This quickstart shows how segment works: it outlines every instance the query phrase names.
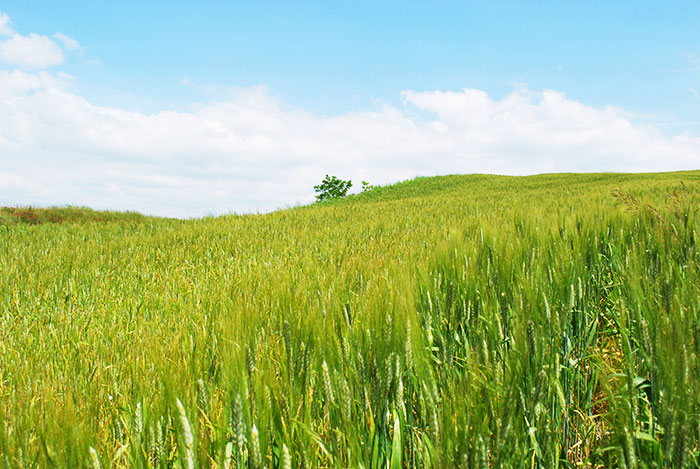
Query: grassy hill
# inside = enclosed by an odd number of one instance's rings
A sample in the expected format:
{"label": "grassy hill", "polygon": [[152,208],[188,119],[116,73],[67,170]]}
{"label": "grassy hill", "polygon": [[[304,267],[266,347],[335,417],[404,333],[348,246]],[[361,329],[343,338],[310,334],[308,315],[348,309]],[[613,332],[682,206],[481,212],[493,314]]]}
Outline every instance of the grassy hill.
{"label": "grassy hill", "polygon": [[143,222],[146,217],[138,213],[132,212],[123,212],[97,211],[84,207],[74,207],[68,206],[66,207],[36,208],[32,207],[0,207],[0,225],[27,224],[31,225],[49,223],[59,224],[70,223],[94,223],[123,222],[132,223]]}
{"label": "grassy hill", "polygon": [[28,223],[3,209],[0,238],[0,459],[7,466],[112,467],[302,467],[572,467],[576,465],[627,467],[697,466],[700,417],[700,253],[697,222],[700,197],[700,171],[656,174],[562,174],[521,177],[475,175],[419,178],[336,201],[258,215],[176,220],[75,210],[71,223]]}

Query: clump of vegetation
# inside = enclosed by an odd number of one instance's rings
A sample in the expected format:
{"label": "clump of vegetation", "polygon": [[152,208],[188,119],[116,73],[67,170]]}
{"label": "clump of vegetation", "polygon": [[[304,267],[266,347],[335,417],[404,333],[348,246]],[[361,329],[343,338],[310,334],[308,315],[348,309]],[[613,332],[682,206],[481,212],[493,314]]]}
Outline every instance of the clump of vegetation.
{"label": "clump of vegetation", "polygon": [[23,224],[27,224],[32,225],[50,223],[82,223],[95,222],[99,223],[116,222],[143,222],[147,217],[135,212],[126,212],[98,211],[83,207],[69,207],[53,207],[47,208],[25,207],[0,207],[0,225]]}
{"label": "clump of vegetation", "polygon": [[315,198],[319,201],[323,201],[342,198],[346,197],[348,191],[352,186],[352,182],[349,180],[345,181],[333,176],[326,175],[322,182],[313,188],[317,194]]}
{"label": "clump of vegetation", "polygon": [[700,414],[700,244],[697,233],[700,172],[637,175],[594,174],[521,177],[459,176],[417,179],[331,204],[318,204],[257,216],[232,216],[185,221],[150,219],[150,223],[57,224],[29,230],[17,225],[0,228],[0,459],[2,466],[109,467],[477,467],[698,467]]}

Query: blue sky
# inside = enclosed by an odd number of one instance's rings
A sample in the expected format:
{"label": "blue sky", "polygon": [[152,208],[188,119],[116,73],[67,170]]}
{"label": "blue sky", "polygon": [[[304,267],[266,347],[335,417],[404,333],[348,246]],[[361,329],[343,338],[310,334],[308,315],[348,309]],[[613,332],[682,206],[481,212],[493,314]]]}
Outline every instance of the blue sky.
{"label": "blue sky", "polygon": [[[66,112],[58,121],[69,121],[82,110],[72,107],[80,99],[99,115],[119,113],[118,127],[97,126],[90,135],[101,133],[113,146],[59,142],[38,124],[19,145],[18,130],[4,138],[17,144],[0,150],[5,167],[4,181],[26,180],[28,169],[15,161],[20,153],[41,168],[48,158],[67,173],[77,161],[114,185],[112,195],[66,180],[40,195],[34,190],[0,189],[0,203],[80,203],[180,215],[268,209],[309,200],[309,190],[284,182],[284,174],[263,178],[251,163],[263,153],[267,165],[296,168],[305,184],[331,170],[388,182],[418,174],[484,171],[515,174],[563,170],[642,170],[687,169],[700,166],[692,157],[700,127],[700,2],[602,2],[290,2],[156,1],[144,2],[10,1],[0,4],[9,26],[3,39],[44,37],[62,47],[60,60],[46,52],[46,63],[29,65],[7,48],[0,66],[6,73],[6,96],[47,95],[45,103]],[[158,129],[172,125],[173,134],[183,135],[177,126],[194,121],[221,129],[240,146],[212,160],[203,155],[213,148],[192,146],[190,154],[179,154],[163,144],[169,137],[151,141],[140,135],[134,143],[163,154],[158,162],[139,160],[139,148],[129,148],[130,122],[145,122],[149,116],[159,116]],[[255,199],[226,190],[218,200],[201,195],[197,202],[183,200],[181,206],[148,205],[137,194],[158,194],[158,183],[147,182],[155,173],[166,179],[186,176],[192,185],[201,169],[203,188],[220,174],[216,168],[237,166],[242,168],[228,175],[267,188],[265,198]],[[464,127],[481,98],[479,94],[459,95],[465,88],[485,93],[490,103],[480,118],[498,122],[524,107],[508,96],[527,97],[533,111],[502,127],[478,128],[481,135],[512,135],[535,115],[549,134],[519,138],[497,147],[468,139],[478,127]],[[348,119],[345,127],[369,134],[404,125],[449,132],[450,146],[435,135],[395,135],[378,147],[369,147],[364,135],[339,134],[333,126]],[[571,154],[567,146],[541,147],[548,139],[558,142],[575,129],[580,135],[569,142],[577,152],[585,143],[592,157],[534,159],[534,153]],[[425,161],[391,138],[417,138],[426,145]],[[303,144],[289,154],[273,144],[288,139],[309,128]],[[607,135],[620,135],[618,119],[625,119],[637,134],[615,143]],[[657,147],[658,155],[632,156],[634,145]],[[213,105],[231,105],[211,124]],[[262,134],[272,143],[249,147],[245,135],[259,142]],[[82,127],[67,132],[78,135],[98,117],[85,117]],[[379,165],[361,159],[363,152],[378,155]],[[127,184],[115,173],[145,180]],[[438,151],[447,156],[440,164],[430,165]],[[28,110],[16,106],[6,111],[25,116]],[[570,128],[549,125],[570,118]],[[307,158],[322,147],[327,157]],[[620,165],[605,163],[619,152]],[[332,129],[315,140],[318,127]],[[50,141],[56,150],[52,158],[45,150]],[[550,89],[563,99],[544,96]],[[581,133],[582,127],[597,128],[596,132]],[[679,151],[677,159],[660,155]],[[48,100],[61,92],[60,103]],[[56,33],[75,41],[66,44]],[[381,130],[368,123],[382,121]],[[28,85],[17,91],[17,80]],[[17,40],[11,47],[30,44]]]}
{"label": "blue sky", "polygon": [[533,89],[552,88],[592,105],[619,105],[638,112],[676,116],[680,120],[697,120],[699,102],[694,102],[688,88],[700,88],[700,2],[674,0],[673,5],[657,2],[489,2],[319,2],[239,2],[207,1],[191,2],[151,1],[147,2],[5,1],[2,8],[21,32],[65,31],[84,45],[85,55],[67,62],[63,69],[79,78],[76,87],[98,103],[123,105],[124,96],[134,99],[133,106],[147,108],[186,104],[203,96],[183,85],[183,79],[200,85],[245,86],[264,84],[291,104],[331,114],[369,105],[376,99],[395,101],[401,90],[480,88],[497,97],[510,92],[512,81],[523,82]]}

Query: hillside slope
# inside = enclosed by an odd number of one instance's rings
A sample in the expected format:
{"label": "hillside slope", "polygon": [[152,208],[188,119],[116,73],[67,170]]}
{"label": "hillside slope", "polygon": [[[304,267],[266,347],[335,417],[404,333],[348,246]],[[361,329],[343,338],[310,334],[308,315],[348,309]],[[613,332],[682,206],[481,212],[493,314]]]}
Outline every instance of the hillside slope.
{"label": "hillside slope", "polygon": [[0,207],[0,225],[27,224],[34,225],[48,223],[60,224],[67,223],[104,223],[113,222],[130,223],[143,222],[146,218],[145,216],[134,212],[97,211],[84,207],[75,207],[68,206],[64,207],[37,208],[33,207]]}
{"label": "hillside slope", "polygon": [[143,217],[139,223],[14,224],[0,227],[0,416],[0,456],[6,465],[80,467],[97,458],[102,467],[169,467],[173,464],[226,467],[455,467],[567,466],[698,465],[697,429],[700,424],[700,253],[697,230],[700,171],[656,174],[569,174],[516,177],[474,175],[420,178],[338,201],[257,215],[175,220]]}

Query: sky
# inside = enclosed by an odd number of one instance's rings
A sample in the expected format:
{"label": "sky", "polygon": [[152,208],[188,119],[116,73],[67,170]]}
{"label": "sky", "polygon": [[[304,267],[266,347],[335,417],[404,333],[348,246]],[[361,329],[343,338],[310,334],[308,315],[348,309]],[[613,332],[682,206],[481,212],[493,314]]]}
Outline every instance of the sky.
{"label": "sky", "polygon": [[327,174],[354,181],[387,184],[419,176],[476,173],[527,175],[547,172],[660,171],[700,169],[700,2],[589,1],[585,2],[465,1],[272,2],[266,1],[26,1],[0,1],[0,205],[77,205],[178,217],[264,212],[314,201],[313,187]]}

